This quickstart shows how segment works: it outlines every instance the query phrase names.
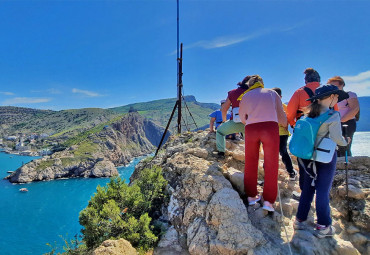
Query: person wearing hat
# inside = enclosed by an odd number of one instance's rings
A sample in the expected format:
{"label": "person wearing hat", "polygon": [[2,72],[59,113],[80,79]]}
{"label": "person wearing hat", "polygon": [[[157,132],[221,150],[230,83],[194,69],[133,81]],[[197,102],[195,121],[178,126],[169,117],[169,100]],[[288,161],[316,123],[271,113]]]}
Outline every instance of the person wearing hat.
{"label": "person wearing hat", "polygon": [[[352,142],[353,140],[353,136],[356,130],[357,125],[356,124],[356,116],[359,112],[360,108],[358,99],[356,93],[348,91],[349,98],[338,103],[338,110],[340,113],[341,117],[342,131],[344,135],[344,125],[347,125],[346,135],[352,139],[348,146],[348,156],[352,156],[351,149]],[[343,90],[345,85],[344,80],[340,76],[336,76],[328,79],[328,84],[331,84],[337,86],[339,90]],[[339,146],[338,151],[338,157],[342,157],[345,156],[346,147]]]}
{"label": "person wearing hat", "polygon": [[[281,99],[277,92],[269,89],[265,89],[262,78],[258,75],[252,75],[247,83],[249,88],[243,96],[240,102],[240,110],[239,112],[241,120],[245,125],[245,160],[244,187],[249,205],[253,205],[263,198],[263,209],[267,211],[274,211],[273,204],[275,203],[277,195],[278,170],[279,160],[279,124],[286,128],[287,126],[287,119],[282,104]],[[259,152],[262,143],[264,154],[264,170],[265,174],[263,192],[262,196],[258,194],[257,185]]]}
{"label": "person wearing hat", "polygon": [[[221,110],[217,110],[208,115],[211,117],[210,122],[210,133],[216,132],[214,131],[218,129],[217,128],[222,124],[222,114]],[[227,120],[230,119],[231,115],[228,111],[227,116]],[[222,105],[227,101],[225,100],[221,100],[221,107],[222,109]]]}
{"label": "person wearing hat", "polygon": [[[294,223],[294,228],[298,230],[306,228],[305,222],[308,216],[313,198],[316,192],[316,204],[317,226],[314,234],[319,238],[333,236],[335,233],[335,229],[332,225],[332,220],[330,215],[329,196],[336,168],[337,155],[335,151],[333,157],[329,163],[315,162],[316,174],[314,173],[312,161],[310,160],[300,159],[303,163],[304,170],[302,172],[304,182],[301,188],[302,192],[300,198],[296,219]],[[325,85],[315,89],[315,95],[307,100],[312,102],[309,107],[307,116],[311,118],[315,118],[329,111],[333,111],[330,116],[319,128],[315,142],[316,146],[321,141],[323,137],[328,137],[337,144],[345,147],[351,138],[344,139],[342,136],[340,116],[338,112],[330,109],[338,102],[348,98],[348,94],[333,85]],[[314,184],[311,180],[316,177]]]}
{"label": "person wearing hat", "polygon": [[[244,133],[244,124],[240,122],[239,113],[239,104],[240,100],[237,99],[243,94],[248,88],[246,84],[250,76],[246,76],[242,81],[237,84],[239,88],[229,91],[226,101],[221,107],[222,117],[222,124],[217,128],[216,135],[217,157],[222,158],[225,156],[226,144],[225,137],[230,134],[239,133]],[[232,110],[232,114],[229,120],[227,120],[227,112],[231,106]]]}

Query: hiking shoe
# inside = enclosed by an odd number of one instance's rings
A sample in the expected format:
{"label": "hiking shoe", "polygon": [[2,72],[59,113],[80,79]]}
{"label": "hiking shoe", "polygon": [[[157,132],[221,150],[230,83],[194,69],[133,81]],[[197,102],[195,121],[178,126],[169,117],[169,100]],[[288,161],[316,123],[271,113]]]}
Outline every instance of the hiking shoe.
{"label": "hiking shoe", "polygon": [[335,235],[335,229],[334,227],[330,225],[330,226],[318,229],[315,230],[314,235],[318,238],[320,238],[331,237]]}
{"label": "hiking shoe", "polygon": [[224,159],[225,157],[225,152],[215,152],[211,153],[214,154],[212,155],[220,159]]}
{"label": "hiking shoe", "polygon": [[261,200],[261,198],[258,194],[256,199],[256,197],[248,197],[248,205],[254,205]]}
{"label": "hiking shoe", "polygon": [[292,198],[299,201],[301,196],[301,193],[297,192],[298,191],[293,191],[292,194]]}
{"label": "hiking shoe", "polygon": [[293,227],[295,230],[302,230],[306,229],[306,225],[304,221],[300,222],[302,221],[298,221],[297,218],[294,222]]}
{"label": "hiking shoe", "polygon": [[293,170],[293,173],[289,173],[289,180],[292,181],[296,181],[297,177],[297,171],[295,170]]}
{"label": "hiking shoe", "polygon": [[267,211],[269,212],[273,212],[275,211],[271,203],[267,201],[264,201],[263,206],[262,208]]}

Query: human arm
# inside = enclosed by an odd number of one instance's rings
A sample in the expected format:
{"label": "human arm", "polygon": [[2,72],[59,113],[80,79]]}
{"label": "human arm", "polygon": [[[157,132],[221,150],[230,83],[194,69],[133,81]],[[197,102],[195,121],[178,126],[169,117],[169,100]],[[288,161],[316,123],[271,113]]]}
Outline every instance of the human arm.
{"label": "human arm", "polygon": [[284,111],[284,110],[281,99],[275,91],[274,97],[275,95],[275,102],[277,115],[278,119],[278,123],[285,128],[288,126],[287,117]]}
{"label": "human arm", "polygon": [[225,122],[227,121],[227,112],[231,105],[231,102],[229,98],[227,98],[225,103],[223,103],[221,107],[222,117],[222,121]]}
{"label": "human arm", "polygon": [[245,126],[246,122],[246,121],[248,117],[247,112],[246,99],[247,101],[246,96],[243,96],[243,97],[239,104],[239,116],[241,121]]}
{"label": "human arm", "polygon": [[216,119],[217,118],[211,118],[210,123],[210,133],[215,132],[214,127],[214,123]]}
{"label": "human arm", "polygon": [[360,108],[358,99],[356,98],[358,97],[355,97],[347,99],[349,110],[347,113],[342,116],[341,117],[341,122],[345,122],[349,120],[353,119],[358,112]]}
{"label": "human arm", "polygon": [[342,130],[340,121],[340,117],[338,113],[335,113],[334,116],[330,117],[329,132],[329,136],[334,142],[340,146],[346,146],[347,144],[347,142],[342,135]]}
{"label": "human arm", "polygon": [[287,106],[287,110],[286,114],[287,116],[287,120],[291,127],[295,127],[297,112],[299,108],[299,96],[298,91],[296,91],[291,98]]}

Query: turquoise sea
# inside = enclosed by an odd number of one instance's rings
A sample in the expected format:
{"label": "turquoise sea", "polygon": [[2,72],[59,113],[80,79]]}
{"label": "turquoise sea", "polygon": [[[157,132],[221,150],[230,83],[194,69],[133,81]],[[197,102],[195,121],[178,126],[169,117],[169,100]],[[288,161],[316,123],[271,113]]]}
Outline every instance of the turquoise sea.
{"label": "turquoise sea", "polygon": [[[1,179],[7,175],[7,171],[11,171],[15,170],[24,163],[31,161],[34,157],[19,156],[7,154],[0,152],[0,245],[1,249],[0,253],[5,255],[42,254],[51,250],[45,243],[52,243],[57,242],[59,247],[63,247],[63,241],[59,236],[67,237],[67,239],[72,239],[75,234],[79,234],[81,227],[78,222],[79,212],[86,207],[89,200],[96,190],[97,185],[105,185],[109,180],[108,178],[98,179],[86,179],[80,178],[64,180],[57,180],[45,182],[38,182],[20,185],[15,185]],[[370,132],[357,132],[355,135],[352,150],[354,156],[370,156]],[[118,168],[121,177],[128,180],[140,159],[135,159],[130,165]],[[24,193],[18,192],[21,187],[27,188],[30,192]]]}
{"label": "turquoise sea", "polygon": [[[35,157],[12,155],[0,152],[0,254],[5,255],[42,254],[51,250],[46,244],[57,242],[58,247],[63,247],[63,241],[59,236],[61,235],[69,240],[73,238],[75,234],[79,234],[82,227],[78,222],[79,212],[86,207],[90,198],[94,193],[98,185],[104,186],[109,180],[109,178],[104,178],[90,179],[80,178],[39,182],[18,185],[12,184],[2,178],[8,175],[6,171],[14,171],[23,164],[35,159]],[[133,160],[127,167],[119,167],[118,170],[122,178],[128,180],[132,174],[136,165],[141,158]],[[19,188],[26,188],[30,191],[26,193],[19,192]]]}

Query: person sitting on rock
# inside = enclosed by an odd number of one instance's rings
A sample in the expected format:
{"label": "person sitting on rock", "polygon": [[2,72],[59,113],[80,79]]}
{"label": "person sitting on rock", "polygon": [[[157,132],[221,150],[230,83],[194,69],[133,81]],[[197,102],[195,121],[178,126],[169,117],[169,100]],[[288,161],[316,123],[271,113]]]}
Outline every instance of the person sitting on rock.
{"label": "person sitting on rock", "polygon": [[[218,129],[217,128],[222,124],[222,111],[221,113],[222,105],[227,101],[225,100],[221,100],[221,109],[215,111],[210,114],[209,113],[209,117],[211,117],[210,122],[210,133],[216,132],[214,131]],[[232,115],[228,112],[227,111],[227,115],[226,119],[229,120],[231,116]]]}
{"label": "person sitting on rock", "polygon": [[[247,75],[242,81],[237,84],[239,87],[228,92],[228,95],[225,103],[221,106],[222,118],[222,124],[217,128],[216,135],[216,143],[218,154],[217,152],[218,157],[224,157],[226,148],[225,147],[225,136],[235,133],[244,133],[244,125],[240,122],[239,113],[239,104],[240,100],[238,100],[241,94],[245,92],[248,88],[245,83],[249,78]],[[227,121],[227,112],[231,106],[232,108],[232,114],[230,120]]]}
{"label": "person sitting on rock", "polygon": [[281,100],[278,94],[274,91],[269,89],[265,89],[262,78],[258,75],[252,75],[247,82],[248,89],[242,97],[239,108],[240,119],[245,126],[245,163],[244,184],[245,192],[248,198],[249,205],[253,205],[262,199],[258,194],[257,187],[258,165],[260,144],[262,143],[264,154],[264,169],[265,173],[263,194],[262,196],[264,201],[263,208],[268,211],[274,211],[273,205],[277,196],[277,185],[279,157],[279,124],[287,128],[287,118],[283,108]]}
{"label": "person sitting on rock", "polygon": [[[308,216],[313,198],[316,192],[316,205],[317,225],[314,235],[321,238],[335,235],[335,228],[331,225],[332,221],[330,214],[329,195],[333,180],[336,168],[337,155],[335,151],[332,159],[330,163],[315,162],[313,165],[311,160],[299,159],[302,160],[303,170],[301,174],[304,175],[303,180],[304,180],[294,227],[296,230],[305,229],[305,222]],[[315,118],[325,113],[339,101],[341,101],[348,97],[347,93],[339,89],[333,85],[325,85],[315,90],[315,95],[309,99],[312,103],[309,107],[308,117]],[[340,117],[338,113],[334,112],[320,127],[316,136],[315,145],[324,137],[328,137],[337,144],[342,146],[346,146],[347,142],[342,136]]]}
{"label": "person sitting on rock", "polygon": [[[289,175],[291,181],[295,181],[297,176],[297,171],[294,170],[293,166],[292,161],[288,152],[287,147],[287,142],[290,135],[290,133],[288,130],[288,128],[281,125],[279,125],[279,133],[280,139],[279,148],[279,152],[282,158],[282,162],[283,162]],[[281,88],[276,87],[271,89],[277,92],[281,99],[282,97]],[[282,105],[283,105],[284,112],[286,112],[287,105],[283,103]]]}

